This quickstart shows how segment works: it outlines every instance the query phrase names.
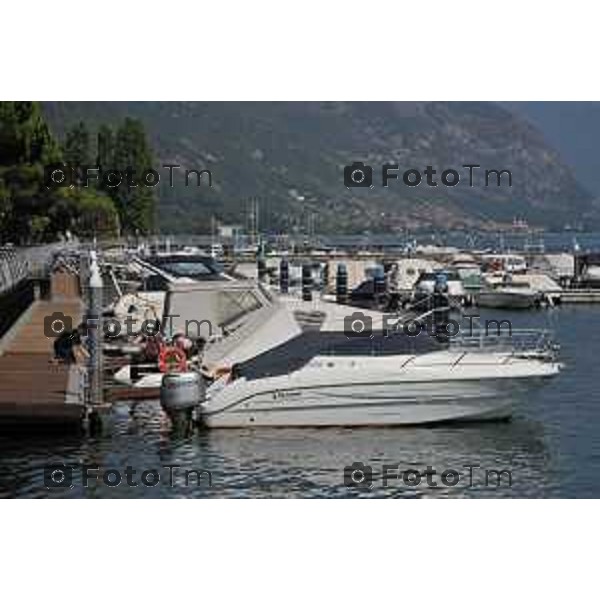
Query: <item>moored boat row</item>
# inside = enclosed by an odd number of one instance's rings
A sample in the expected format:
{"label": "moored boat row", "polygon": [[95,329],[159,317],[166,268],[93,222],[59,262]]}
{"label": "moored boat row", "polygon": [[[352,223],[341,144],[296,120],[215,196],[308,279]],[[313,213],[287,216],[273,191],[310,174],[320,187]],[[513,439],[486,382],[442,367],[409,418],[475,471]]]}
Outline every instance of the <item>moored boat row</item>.
{"label": "moored boat row", "polygon": [[[509,417],[515,404],[527,398],[561,370],[555,348],[545,332],[533,333],[525,346],[517,331],[507,338],[491,340],[461,336],[450,339],[442,334],[443,315],[451,306],[410,313],[398,306],[395,312],[397,323],[390,331],[389,312],[376,305],[357,311],[349,293],[347,303],[326,293],[312,294],[313,290],[283,293],[255,279],[203,276],[170,279],[167,272],[163,310],[163,352],[178,345],[172,341],[183,334],[194,352],[184,353],[176,368],[161,368],[160,359],[143,367],[138,359],[118,370],[115,381],[159,394],[168,413],[192,413],[207,427],[406,425],[448,421],[499,419]],[[462,296],[461,276],[449,277],[446,269],[445,278],[433,271],[434,278],[418,276],[415,282],[432,282],[431,290],[423,285],[419,292],[423,299],[436,293],[438,282],[443,281],[445,295]],[[402,325],[408,318],[429,323],[434,334],[407,335]],[[396,293],[393,269],[386,269],[384,288],[373,287],[377,293]],[[211,331],[190,330],[187,323],[202,320],[211,325]],[[371,270],[372,277],[381,278],[383,271]],[[198,271],[187,263],[186,272]],[[176,256],[166,263],[177,264]]]}

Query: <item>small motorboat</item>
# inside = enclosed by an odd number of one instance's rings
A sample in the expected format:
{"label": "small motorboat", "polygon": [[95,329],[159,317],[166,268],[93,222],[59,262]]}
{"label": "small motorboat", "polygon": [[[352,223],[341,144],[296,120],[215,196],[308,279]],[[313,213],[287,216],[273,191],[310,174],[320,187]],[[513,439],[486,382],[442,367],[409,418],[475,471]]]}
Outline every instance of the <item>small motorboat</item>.
{"label": "small motorboat", "polygon": [[536,292],[527,286],[518,286],[510,285],[508,286],[501,286],[491,289],[490,288],[482,290],[475,298],[475,302],[478,306],[483,308],[506,309],[529,309],[540,305],[542,298],[540,293]]}

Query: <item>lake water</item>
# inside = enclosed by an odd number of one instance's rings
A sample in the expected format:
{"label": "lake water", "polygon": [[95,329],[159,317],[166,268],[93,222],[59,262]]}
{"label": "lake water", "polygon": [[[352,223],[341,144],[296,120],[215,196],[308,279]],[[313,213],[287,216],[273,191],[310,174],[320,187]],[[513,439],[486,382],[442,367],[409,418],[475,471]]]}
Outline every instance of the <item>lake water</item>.
{"label": "lake water", "polygon": [[[501,313],[517,327],[549,327],[555,329],[566,369],[534,398],[524,399],[511,422],[410,428],[269,429],[230,431],[200,430],[187,437],[173,434],[156,403],[143,403],[131,417],[126,406],[119,407],[102,436],[28,437],[12,435],[0,437],[0,497],[136,498],[141,497],[319,497],[324,498],[361,497],[600,497],[600,400],[597,388],[600,366],[600,306],[564,306],[556,309],[523,313]],[[51,462],[75,466],[72,487],[46,489],[43,467]],[[373,469],[372,487],[345,487],[344,467],[358,461]],[[387,469],[390,475],[415,468],[422,476],[421,485],[412,486],[414,474],[407,480],[389,478],[385,488],[381,473],[384,464],[398,464],[397,470]],[[97,481],[83,488],[79,464],[102,465]],[[105,486],[102,479],[107,469],[117,469],[123,474],[120,486]],[[141,483],[141,472],[156,469],[162,479],[155,487]],[[202,474],[199,486],[193,474],[186,486],[184,470],[210,470],[212,486],[206,473]],[[427,486],[424,471],[429,467],[437,472],[429,477],[438,487]],[[129,466],[137,471],[129,477],[138,487],[127,486],[125,468]],[[490,471],[511,471],[511,486],[505,473],[499,477]],[[166,465],[174,465],[172,487]],[[147,484],[154,483],[154,475],[147,474]],[[440,477],[446,471],[445,484]]]}

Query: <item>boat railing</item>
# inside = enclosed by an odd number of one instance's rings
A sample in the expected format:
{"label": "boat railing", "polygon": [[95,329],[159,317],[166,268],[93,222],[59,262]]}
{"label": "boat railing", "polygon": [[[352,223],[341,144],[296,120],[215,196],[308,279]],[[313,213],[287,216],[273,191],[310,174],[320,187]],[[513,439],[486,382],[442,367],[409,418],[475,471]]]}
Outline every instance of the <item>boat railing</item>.
{"label": "boat railing", "polygon": [[543,329],[509,329],[490,331],[481,328],[468,334],[464,333],[449,338],[449,346],[451,350],[462,352],[505,352],[513,355],[530,356],[539,355],[540,357],[547,356],[554,356],[558,348],[554,340],[553,331]]}

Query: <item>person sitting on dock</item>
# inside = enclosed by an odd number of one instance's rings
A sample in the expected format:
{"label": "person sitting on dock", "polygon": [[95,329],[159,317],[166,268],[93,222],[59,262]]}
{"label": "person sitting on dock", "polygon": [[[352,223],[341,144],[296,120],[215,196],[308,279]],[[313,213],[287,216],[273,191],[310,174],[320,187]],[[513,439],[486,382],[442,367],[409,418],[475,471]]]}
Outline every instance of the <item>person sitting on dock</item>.
{"label": "person sitting on dock", "polygon": [[54,354],[54,360],[68,364],[80,363],[85,361],[89,355],[82,342],[82,334],[85,334],[85,326],[81,323],[75,330],[71,331],[64,330],[56,339],[53,344]]}

